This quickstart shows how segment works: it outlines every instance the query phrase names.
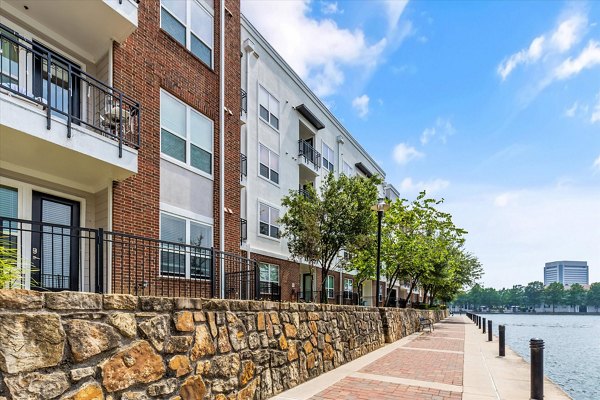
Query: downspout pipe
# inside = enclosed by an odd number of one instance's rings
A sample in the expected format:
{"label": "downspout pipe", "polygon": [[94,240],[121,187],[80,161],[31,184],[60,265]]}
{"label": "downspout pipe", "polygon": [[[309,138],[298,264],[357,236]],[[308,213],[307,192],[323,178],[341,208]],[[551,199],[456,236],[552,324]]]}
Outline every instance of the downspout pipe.
{"label": "downspout pipe", "polygon": [[[220,40],[219,55],[220,59],[219,72],[219,79],[220,83],[219,98],[220,109],[219,114],[219,169],[219,237],[219,251],[225,251],[225,193],[225,125],[225,32],[225,0],[220,0]],[[222,256],[219,263],[220,269],[220,298],[225,298],[225,274]]]}

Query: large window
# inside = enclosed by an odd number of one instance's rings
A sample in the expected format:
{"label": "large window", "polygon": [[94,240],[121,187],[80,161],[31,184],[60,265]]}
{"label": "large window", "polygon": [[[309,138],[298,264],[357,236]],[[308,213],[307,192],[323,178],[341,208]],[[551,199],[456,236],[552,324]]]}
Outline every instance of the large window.
{"label": "large window", "polygon": [[205,63],[212,68],[213,62],[214,22],[213,9],[214,7],[201,0],[161,0],[161,28],[163,29]]}
{"label": "large window", "polygon": [[334,280],[334,276],[330,275],[328,275],[326,279],[326,286],[327,298],[334,298],[334,286],[335,282]]}
{"label": "large window", "polygon": [[332,172],[334,171],[334,153],[332,149],[324,143],[323,142],[322,149],[322,154],[323,166],[327,169]]}
{"label": "large window", "polygon": [[161,244],[161,275],[194,278],[210,278],[211,267],[212,227],[186,218],[180,217],[165,213],[161,213],[161,221],[160,234],[161,240],[169,242]]}
{"label": "large window", "polygon": [[269,149],[260,143],[259,148],[259,174],[277,184],[279,183],[279,157],[276,153]]}
{"label": "large window", "polygon": [[267,236],[277,239],[279,238],[279,225],[278,221],[279,217],[279,210],[273,207],[267,205],[263,203],[259,203],[259,234]]}
{"label": "large window", "polygon": [[[17,189],[0,185],[0,217],[11,218],[18,218],[18,193]],[[16,222],[3,221],[0,225],[0,246],[3,245],[6,247],[16,247],[18,236],[18,232],[10,230],[16,228]]]}
{"label": "large window", "polygon": [[265,89],[261,86],[259,89],[259,100],[260,116],[263,120],[271,125],[274,129],[279,129],[279,101]]}
{"label": "large window", "polygon": [[353,287],[353,279],[348,278],[344,278],[344,298],[350,298],[352,297]]}
{"label": "large window", "polygon": [[0,40],[0,47],[1,51],[0,56],[0,84],[10,87],[14,90],[18,90],[19,76],[19,48],[17,44],[18,40],[12,33],[0,26],[0,32],[2,36]]}
{"label": "large window", "polygon": [[161,133],[161,152],[168,157],[212,176],[213,126],[213,122],[195,110],[165,92],[161,91],[160,99]]}
{"label": "large window", "polygon": [[279,294],[278,285],[279,287],[279,266],[271,264],[263,263],[259,263],[260,273],[260,294]]}

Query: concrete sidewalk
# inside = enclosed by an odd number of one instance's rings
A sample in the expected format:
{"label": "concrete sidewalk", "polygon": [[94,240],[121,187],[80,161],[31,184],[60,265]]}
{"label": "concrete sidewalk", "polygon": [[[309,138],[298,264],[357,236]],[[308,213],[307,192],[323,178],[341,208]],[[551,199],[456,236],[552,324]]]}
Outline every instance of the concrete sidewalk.
{"label": "concrete sidewalk", "polygon": [[[506,358],[497,357],[498,341],[486,342],[486,338],[468,318],[461,316],[454,316],[435,325],[435,331],[414,334],[384,347],[276,396],[273,400],[338,400],[342,399],[365,400],[400,400],[509,399],[529,399],[529,365],[507,347]],[[548,379],[545,385],[545,399],[566,399],[570,398]]]}

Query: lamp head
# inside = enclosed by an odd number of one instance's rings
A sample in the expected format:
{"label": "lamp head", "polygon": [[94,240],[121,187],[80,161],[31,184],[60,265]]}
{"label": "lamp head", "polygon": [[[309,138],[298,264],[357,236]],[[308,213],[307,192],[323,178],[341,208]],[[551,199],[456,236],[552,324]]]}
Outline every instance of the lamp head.
{"label": "lamp head", "polygon": [[385,200],[384,198],[379,198],[377,204],[373,205],[371,208],[373,211],[382,212],[389,210],[390,206]]}

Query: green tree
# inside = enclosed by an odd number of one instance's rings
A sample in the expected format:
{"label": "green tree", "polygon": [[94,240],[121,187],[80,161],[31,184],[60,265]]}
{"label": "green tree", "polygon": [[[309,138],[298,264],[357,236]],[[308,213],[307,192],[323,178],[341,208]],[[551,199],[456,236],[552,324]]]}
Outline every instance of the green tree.
{"label": "green tree", "polygon": [[538,281],[534,281],[527,284],[527,285],[524,289],[524,302],[526,306],[530,307],[535,308],[542,305],[544,301],[544,286],[542,282]]}
{"label": "green tree", "polygon": [[563,284],[559,282],[553,282],[544,289],[544,299],[545,303],[552,306],[552,312],[556,311],[555,310],[555,306],[564,304],[565,298],[565,292]]}
{"label": "green tree", "polygon": [[322,280],[321,291],[321,301],[326,302],[326,278],[329,272],[339,259],[339,254],[342,249],[352,248],[356,243],[361,241],[375,229],[373,215],[370,207],[377,202],[377,186],[381,181],[379,177],[363,178],[358,176],[350,177],[341,174],[337,179],[331,172],[325,179],[318,194],[313,187],[308,187],[308,197],[296,191],[292,191],[282,199],[282,204],[287,210],[284,216],[279,220],[283,227],[283,236],[288,240],[288,247],[292,257],[297,260],[303,260],[312,266],[317,265],[321,267]]}
{"label": "green tree", "polygon": [[586,305],[591,307],[595,307],[596,313],[600,307],[600,282],[596,282],[591,284],[586,297]]}
{"label": "green tree", "polygon": [[569,306],[573,307],[573,311],[575,311],[576,306],[584,305],[586,298],[586,293],[584,288],[580,284],[576,283],[571,285],[569,289],[566,293],[566,302]]}

